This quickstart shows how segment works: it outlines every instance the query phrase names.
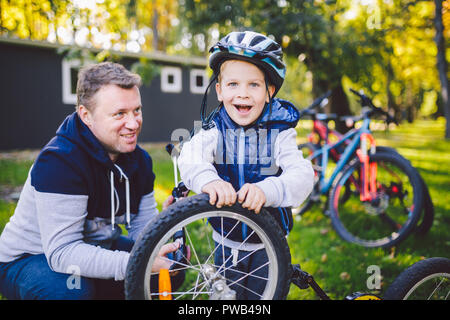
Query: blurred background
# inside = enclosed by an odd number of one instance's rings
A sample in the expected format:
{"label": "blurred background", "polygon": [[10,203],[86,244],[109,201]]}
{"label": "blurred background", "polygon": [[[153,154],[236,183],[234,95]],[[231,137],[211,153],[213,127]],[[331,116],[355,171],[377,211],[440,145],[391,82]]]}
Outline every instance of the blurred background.
{"label": "blurred background", "polygon": [[[151,123],[155,130],[142,133],[144,141],[167,141],[174,128],[190,128],[198,117],[199,106],[209,73],[206,59],[209,47],[232,30],[253,30],[269,35],[282,44],[288,69],[287,78],[279,96],[292,101],[301,109],[322,93],[333,90],[327,111],[341,115],[358,113],[359,105],[348,94],[348,88],[361,89],[400,121],[412,122],[419,118],[449,117],[448,88],[448,44],[450,37],[450,1],[392,0],[273,0],[269,1],[201,0],[0,0],[0,46],[2,106],[17,104],[17,89],[42,92],[30,98],[32,103],[38,103],[53,90],[53,95],[61,95],[61,70],[68,67],[72,83],[72,95],[76,81],[76,69],[87,62],[118,60],[142,75],[148,87],[164,80],[161,75],[168,75],[164,67],[173,66],[182,68],[181,82],[190,80],[184,77],[186,67],[191,74],[191,90],[183,88],[171,91],[182,95],[161,96],[162,86],[143,96],[148,105],[153,103],[152,113],[168,119],[166,131],[160,123]],[[0,149],[11,149],[15,147],[42,147],[53,134],[55,126],[73,109],[63,109],[60,105],[73,106],[72,101],[62,98],[46,101],[46,108],[35,107],[42,112],[53,106],[54,110],[46,116],[46,125],[51,131],[35,126],[37,111],[29,120],[29,127],[46,133],[40,140],[24,142],[26,137],[0,145]],[[65,66],[38,68],[45,64],[35,52],[36,48],[49,49],[65,62]],[[2,124],[2,136],[16,131],[10,120]],[[165,113],[160,112],[162,103],[179,107]],[[178,81],[176,71],[169,70],[167,81]],[[26,100],[28,107],[18,106],[21,116],[32,108]],[[57,83],[45,88],[44,83],[57,79]],[[192,91],[192,78],[197,85],[197,93]],[[29,55],[17,51],[25,45]],[[449,120],[444,135],[450,137]],[[32,81],[24,88],[25,80]],[[38,79],[45,73],[45,81]]]}

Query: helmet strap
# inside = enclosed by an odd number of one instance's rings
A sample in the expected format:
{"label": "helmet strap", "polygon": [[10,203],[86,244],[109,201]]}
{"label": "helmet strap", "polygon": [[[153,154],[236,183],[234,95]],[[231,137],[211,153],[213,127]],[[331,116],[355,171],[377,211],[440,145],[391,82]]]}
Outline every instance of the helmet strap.
{"label": "helmet strap", "polygon": [[213,115],[217,112],[217,108],[210,114],[208,115],[206,114],[207,110],[207,97],[209,89],[213,83],[217,80],[218,76],[215,72],[209,83],[205,91],[202,101],[200,113],[200,117],[202,122],[202,128],[206,130],[211,128],[211,122]]}
{"label": "helmet strap", "polygon": [[268,121],[270,121],[272,112],[272,108],[273,96],[271,96],[269,89],[269,84],[267,80],[267,78],[265,78],[265,80],[266,90],[269,97],[269,101],[268,105],[269,109],[269,114]]}

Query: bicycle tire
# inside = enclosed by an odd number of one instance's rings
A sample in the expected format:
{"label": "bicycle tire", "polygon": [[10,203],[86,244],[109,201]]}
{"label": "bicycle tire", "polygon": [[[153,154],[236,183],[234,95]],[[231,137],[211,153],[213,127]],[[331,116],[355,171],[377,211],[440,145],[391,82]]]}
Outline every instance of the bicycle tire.
{"label": "bicycle tire", "polygon": [[[427,185],[422,177],[418,171],[417,173],[420,177],[424,194],[423,195],[423,211],[421,219],[418,223],[414,232],[418,235],[422,236],[427,234],[431,228],[433,224],[434,218],[434,205]],[[410,161],[399,154],[397,150],[391,147],[381,146],[377,146],[376,149],[377,152],[381,152],[394,153],[400,156],[404,159],[410,163]]]}
{"label": "bicycle tire", "polygon": [[[268,275],[268,282],[265,290],[262,295],[262,299],[273,299],[278,300],[285,299],[288,293],[292,270],[290,252],[285,236],[275,220],[264,208],[257,214],[244,208],[238,203],[228,207],[217,208],[209,204],[209,196],[205,193],[180,200],[163,211],[146,226],[132,249],[127,267],[125,282],[125,293],[126,299],[153,299],[152,290],[148,271],[151,267],[154,255],[171,235],[176,230],[185,224],[197,223],[198,219],[206,219],[210,217],[232,217],[236,220],[246,223],[261,239],[270,261]],[[209,298],[209,295],[199,295],[195,298]],[[194,247],[190,251],[196,250],[192,242],[187,245]],[[206,225],[210,227],[211,223]],[[199,240],[200,244],[204,243]]]}
{"label": "bicycle tire", "polygon": [[[388,195],[390,186],[384,185],[376,196],[383,201],[376,204],[369,202],[360,202],[359,197],[359,192],[354,192],[355,198],[345,209],[339,199],[341,188],[355,172],[359,172],[361,163],[358,158],[354,158],[348,166],[338,175],[333,184],[330,194],[329,209],[332,225],[340,237],[349,242],[366,247],[376,247],[389,248],[403,241],[414,229],[420,217],[423,205],[423,192],[420,177],[407,160],[396,154],[379,152],[370,156],[370,162],[376,162],[378,166],[377,180],[381,179],[380,168],[389,167],[385,176],[390,179],[390,170],[394,173],[392,180],[397,176],[397,173],[403,173],[405,181],[401,181],[397,184],[398,189],[407,188],[410,183],[413,197],[409,207],[402,210],[396,208],[392,209],[391,200],[395,201],[396,197]],[[393,231],[385,232],[386,223]],[[395,214],[395,220],[391,218],[389,214]],[[399,198],[405,195],[399,192]],[[368,238],[373,237],[366,240],[363,236]],[[390,212],[386,212],[389,207]]]}
{"label": "bicycle tire", "polygon": [[[441,257],[434,257],[423,260],[417,262],[403,271],[388,288],[384,294],[383,299],[388,300],[405,300],[409,299],[414,300],[425,300],[424,297],[431,298],[432,296],[447,299],[449,298],[450,282],[450,259]],[[437,286],[434,283],[439,282]]]}

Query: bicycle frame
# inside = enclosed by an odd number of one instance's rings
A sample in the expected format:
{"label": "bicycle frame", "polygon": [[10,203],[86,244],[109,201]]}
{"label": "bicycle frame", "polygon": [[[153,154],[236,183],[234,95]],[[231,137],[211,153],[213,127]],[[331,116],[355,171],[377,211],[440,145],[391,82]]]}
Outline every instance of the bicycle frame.
{"label": "bicycle frame", "polygon": [[[343,134],[342,134],[335,130],[329,128],[326,122],[320,119],[314,119],[312,132],[307,136],[310,143],[322,145],[322,142],[329,143],[329,139],[330,135],[335,137],[339,140],[342,139]],[[330,150],[330,154],[335,161],[339,160],[340,155],[337,149]],[[318,140],[314,139],[317,134]]]}
{"label": "bicycle frame", "polygon": [[[349,161],[354,153],[359,149],[358,156],[363,163],[368,165],[367,146],[367,141],[368,139],[372,150],[375,146],[375,141],[372,136],[369,127],[370,119],[366,118],[363,121],[361,128],[351,130],[342,136],[340,140],[334,143],[330,144],[326,141],[322,147],[307,158],[310,160],[316,159],[320,157],[321,161],[321,168],[319,176],[319,189],[321,194],[326,194],[330,189],[334,180],[339,173]],[[349,141],[350,141],[336,164],[336,166],[328,180],[325,176],[325,172],[328,165],[329,156],[332,150]],[[370,200],[369,188],[368,183],[369,183],[367,166],[364,166],[363,177],[363,189],[360,195],[366,200]],[[375,184],[376,168],[372,167],[371,172],[370,191],[375,192],[376,185]]]}

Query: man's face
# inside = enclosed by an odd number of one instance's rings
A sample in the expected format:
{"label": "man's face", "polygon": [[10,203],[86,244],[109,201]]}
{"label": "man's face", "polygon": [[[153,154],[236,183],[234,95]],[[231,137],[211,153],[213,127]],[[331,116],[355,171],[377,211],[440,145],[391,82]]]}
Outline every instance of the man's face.
{"label": "man's face", "polygon": [[[221,65],[220,78],[220,82],[216,84],[216,90],[219,101],[223,102],[225,108],[228,114],[233,121],[242,126],[246,126],[256,121],[262,112],[266,102],[270,102],[266,86],[264,74],[259,68],[252,64],[241,60],[228,60]],[[272,96],[274,91],[274,87],[269,85],[269,91]]]}
{"label": "man's face", "polygon": [[142,127],[142,112],[141,99],[139,89],[135,86],[129,89],[124,89],[114,85],[106,85],[99,90],[93,98],[94,105],[90,111],[85,106],[79,106],[79,114],[81,119],[90,129],[107,151],[112,161],[116,160],[119,153],[127,153],[135,150],[137,143],[137,139]]}

